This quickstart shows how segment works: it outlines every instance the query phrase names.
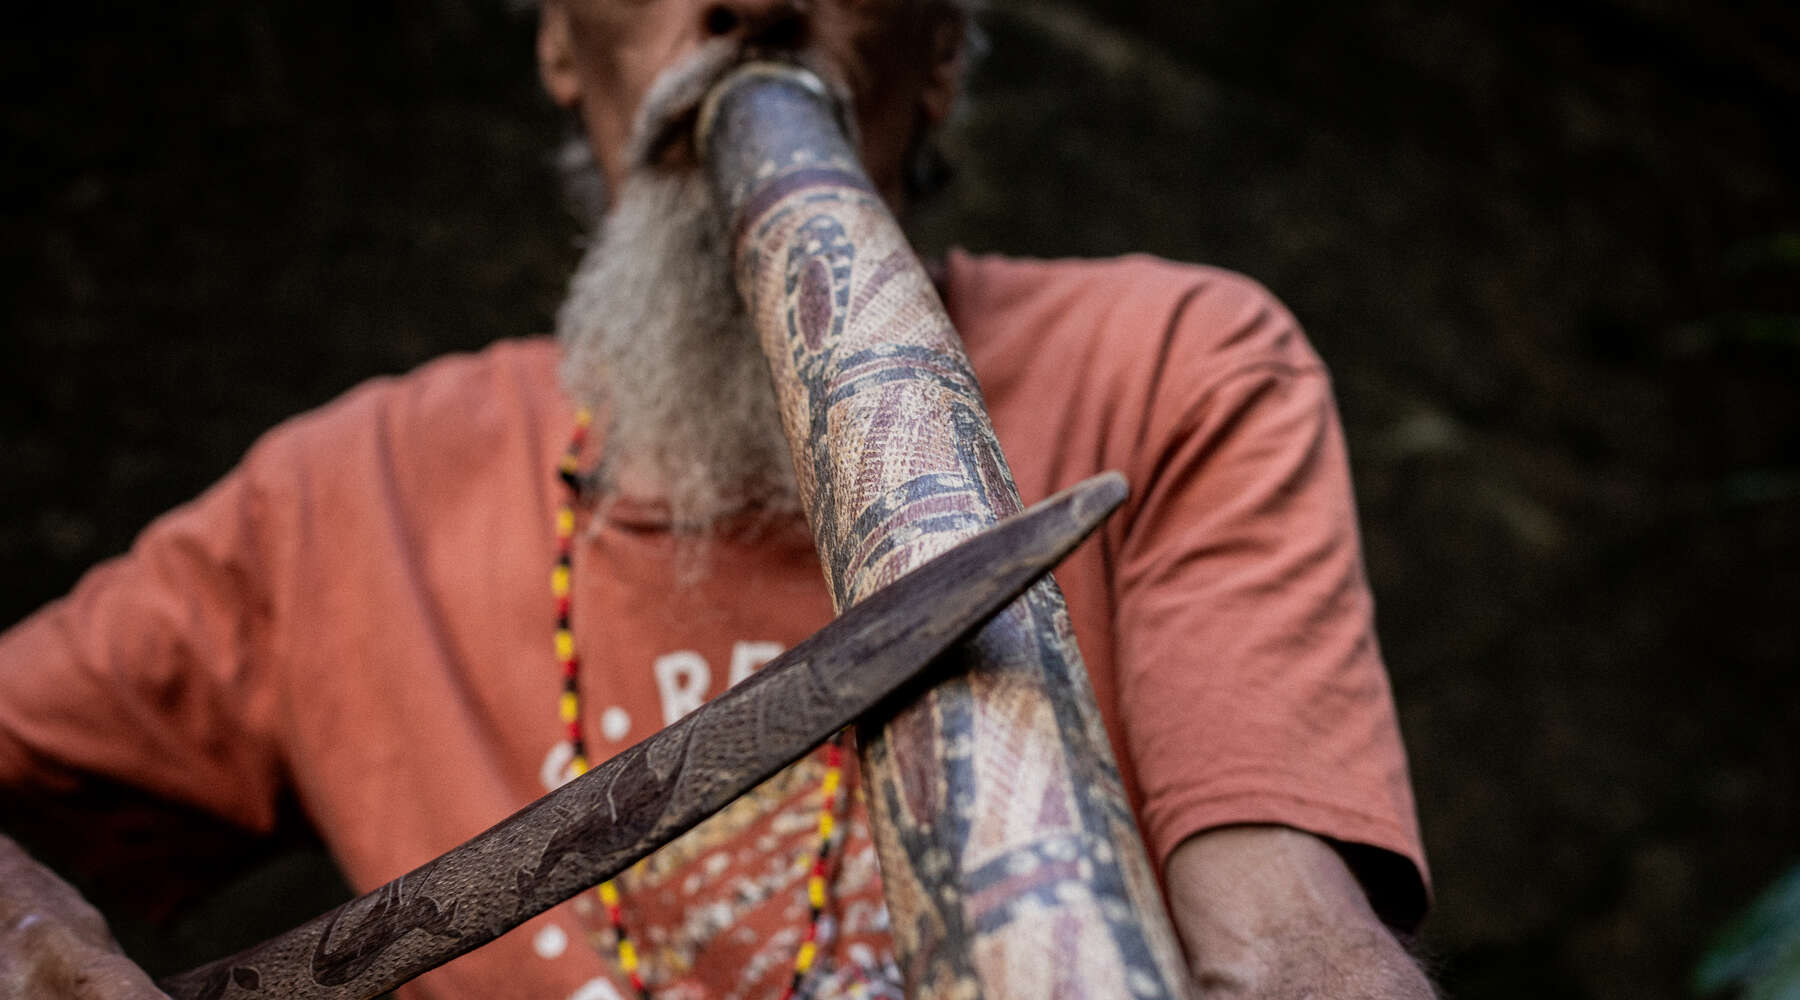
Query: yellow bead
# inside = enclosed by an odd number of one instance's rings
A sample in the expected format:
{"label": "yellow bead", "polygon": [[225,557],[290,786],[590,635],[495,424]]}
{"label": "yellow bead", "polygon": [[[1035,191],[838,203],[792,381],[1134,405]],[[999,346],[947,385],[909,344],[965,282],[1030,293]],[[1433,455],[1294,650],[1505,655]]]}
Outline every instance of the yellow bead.
{"label": "yellow bead", "polygon": [[832,813],[823,811],[820,815],[819,828],[819,835],[822,840],[830,838],[834,831],[834,817]]}
{"label": "yellow bead", "polygon": [[619,942],[618,948],[620,964],[626,973],[630,973],[636,971],[638,964],[638,959],[634,943],[627,939]]}
{"label": "yellow bead", "polygon": [[559,698],[559,713],[563,723],[568,724],[576,721],[579,709],[578,697],[572,692],[564,692]]}
{"label": "yellow bead", "polygon": [[590,770],[590,765],[586,758],[578,755],[573,758],[570,765],[570,769],[573,774],[578,777],[586,773]]}
{"label": "yellow bead", "polygon": [[615,883],[610,880],[600,884],[599,893],[603,904],[609,907],[619,905],[619,894]]}
{"label": "yellow bead", "polygon": [[566,538],[573,535],[575,524],[575,516],[571,509],[564,507],[558,511],[556,519],[556,530],[559,538]]}
{"label": "yellow bead", "polygon": [[568,596],[570,588],[570,572],[567,566],[558,565],[553,571],[551,584],[553,596],[557,598],[562,598]]}
{"label": "yellow bead", "polygon": [[806,941],[801,946],[796,957],[795,969],[802,974],[808,971],[816,955],[816,944],[811,941]]}
{"label": "yellow bead", "polygon": [[822,783],[822,794],[828,800],[837,793],[840,782],[840,772],[834,769],[827,772]]}
{"label": "yellow bead", "polygon": [[575,418],[576,425],[583,427],[588,426],[591,422],[592,418],[592,414],[590,410],[586,408],[582,408],[577,411]]}
{"label": "yellow bead", "polygon": [[559,661],[566,661],[574,656],[574,642],[571,632],[566,629],[556,629],[554,636],[554,642],[556,655]]}
{"label": "yellow bead", "polygon": [[809,878],[808,891],[810,905],[817,909],[823,909],[825,902],[825,881],[822,877],[814,875]]}

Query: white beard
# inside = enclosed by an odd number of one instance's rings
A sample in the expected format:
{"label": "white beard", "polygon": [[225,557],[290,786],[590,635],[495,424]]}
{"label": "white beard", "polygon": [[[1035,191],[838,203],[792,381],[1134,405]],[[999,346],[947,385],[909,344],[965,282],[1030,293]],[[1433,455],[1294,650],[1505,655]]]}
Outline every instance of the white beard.
{"label": "white beard", "polygon": [[606,420],[600,486],[610,494],[666,503],[675,531],[703,536],[724,516],[747,512],[786,517],[801,507],[767,366],[733,285],[726,248],[706,181],[698,171],[673,171],[638,169],[624,185],[583,258],[558,315],[557,334],[564,351],[561,379],[572,398]]}

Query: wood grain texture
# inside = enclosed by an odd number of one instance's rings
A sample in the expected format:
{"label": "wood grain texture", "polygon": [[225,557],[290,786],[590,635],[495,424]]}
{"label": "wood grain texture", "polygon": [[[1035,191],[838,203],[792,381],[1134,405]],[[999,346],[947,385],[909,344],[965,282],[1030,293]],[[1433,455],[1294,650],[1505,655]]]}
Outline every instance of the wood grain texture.
{"label": "wood grain texture", "polygon": [[[1183,997],[1187,990],[1179,951],[1133,820],[1059,591],[1047,580],[953,653],[965,666],[882,725],[863,726],[861,746],[877,846],[901,966],[912,997]],[[927,274],[844,138],[821,86],[783,70],[751,67],[719,85],[704,112],[706,160],[730,227],[736,279],[767,356],[824,572],[840,610],[860,601],[946,547],[1019,508],[1020,501],[963,349]]]}
{"label": "wood grain texture", "polygon": [[537,914],[616,874],[731,802],[887,698],[942,653],[1041,577],[1125,499],[1124,480],[1112,475],[1087,481],[949,552],[876,595],[710,703],[435,860],[296,929],[244,952],[160,982],[174,1000],[226,1000],[240,996],[292,1000],[367,1000],[488,942]]}

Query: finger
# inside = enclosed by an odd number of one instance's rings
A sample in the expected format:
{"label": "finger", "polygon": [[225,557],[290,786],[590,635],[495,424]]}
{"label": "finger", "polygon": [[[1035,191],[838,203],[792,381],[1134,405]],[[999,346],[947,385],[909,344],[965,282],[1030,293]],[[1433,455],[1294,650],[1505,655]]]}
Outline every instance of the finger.
{"label": "finger", "polygon": [[141,968],[120,953],[100,953],[90,957],[80,969],[70,987],[69,994],[72,1000],[169,1000]]}
{"label": "finger", "polygon": [[17,923],[0,946],[0,996],[53,1000],[167,1000],[145,972],[112,946],[96,946],[87,940],[85,933],[50,919],[26,920]]}

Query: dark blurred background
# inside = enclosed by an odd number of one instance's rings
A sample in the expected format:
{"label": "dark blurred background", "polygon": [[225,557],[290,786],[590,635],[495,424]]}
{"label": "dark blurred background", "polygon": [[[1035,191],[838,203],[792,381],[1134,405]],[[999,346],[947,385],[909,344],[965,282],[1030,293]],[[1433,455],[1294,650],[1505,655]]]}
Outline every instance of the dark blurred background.
{"label": "dark blurred background", "polygon": [[[1439,893],[1422,945],[1451,997],[1678,998],[1710,933],[1800,855],[1800,392],[1800,10],[1783,1],[1698,6],[1663,0],[1392,0],[1335,6],[1279,0],[995,0],[984,20],[992,46],[951,143],[961,176],[922,222],[922,244],[1039,255],[1150,252],[1247,271],[1289,301],[1333,369],[1351,441],[1368,555]],[[201,0],[172,5],[41,4],[0,43],[0,244],[6,332],[0,343],[0,623],[19,619],[229,468],[261,430],[366,378],[489,341],[546,330],[576,246],[546,163],[563,124],[536,91],[528,20],[492,0]],[[118,910],[120,932],[140,961],[169,970],[295,922],[340,892],[319,854],[300,849],[257,864],[244,880],[160,927]]]}

